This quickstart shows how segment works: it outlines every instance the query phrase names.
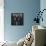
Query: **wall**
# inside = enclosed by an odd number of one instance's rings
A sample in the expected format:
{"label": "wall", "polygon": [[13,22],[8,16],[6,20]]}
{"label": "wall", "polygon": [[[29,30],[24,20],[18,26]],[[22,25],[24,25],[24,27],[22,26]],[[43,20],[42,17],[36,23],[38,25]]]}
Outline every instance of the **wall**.
{"label": "wall", "polygon": [[4,5],[4,2],[3,1],[5,0],[0,0],[0,42],[4,41],[4,7],[3,9]]}
{"label": "wall", "polygon": [[[36,18],[36,16],[35,12],[39,11],[40,7],[40,0],[5,0],[4,3],[5,1],[4,6],[4,35],[5,35],[4,39],[8,41],[17,41],[21,38],[25,36],[29,31],[31,31],[32,26],[32,22],[34,18],[35,16]],[[14,13],[18,12],[22,13],[23,11],[24,15],[24,25],[22,26],[12,26],[11,23],[11,14],[12,12],[16,12]]]}
{"label": "wall", "polygon": [[[40,7],[41,11],[44,9],[46,9],[46,4],[46,0],[41,0],[40,3]],[[43,12],[42,18],[43,16],[43,22],[41,21],[40,25],[46,26],[46,19],[45,21],[46,17],[46,10]]]}

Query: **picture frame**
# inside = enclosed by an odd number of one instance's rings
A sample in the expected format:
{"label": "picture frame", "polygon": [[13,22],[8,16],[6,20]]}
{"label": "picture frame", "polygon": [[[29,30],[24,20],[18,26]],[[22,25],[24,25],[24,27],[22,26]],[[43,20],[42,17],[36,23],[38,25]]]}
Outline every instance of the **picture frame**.
{"label": "picture frame", "polygon": [[24,13],[11,13],[11,25],[24,25]]}

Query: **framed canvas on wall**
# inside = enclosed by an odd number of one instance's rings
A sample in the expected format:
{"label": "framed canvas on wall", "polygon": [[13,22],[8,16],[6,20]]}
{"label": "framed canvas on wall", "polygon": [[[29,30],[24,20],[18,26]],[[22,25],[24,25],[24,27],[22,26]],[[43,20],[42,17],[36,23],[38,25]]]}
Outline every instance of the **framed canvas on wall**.
{"label": "framed canvas on wall", "polygon": [[24,25],[24,13],[11,13],[11,25]]}

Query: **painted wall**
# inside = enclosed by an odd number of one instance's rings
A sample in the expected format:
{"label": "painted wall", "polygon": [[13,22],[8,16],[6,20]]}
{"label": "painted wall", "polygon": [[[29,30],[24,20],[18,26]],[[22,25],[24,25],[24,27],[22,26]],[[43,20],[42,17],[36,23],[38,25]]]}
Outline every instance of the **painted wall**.
{"label": "painted wall", "polygon": [[[34,18],[35,16],[36,18],[36,14],[35,14],[38,10],[39,12],[40,6],[40,0],[5,0],[4,3],[5,1],[4,6],[5,4],[4,11],[4,32],[5,38],[4,36],[5,40],[10,41],[17,41],[21,38],[25,36],[29,31],[31,31],[32,26],[32,22]],[[24,25],[22,26],[12,26],[11,23],[11,13],[13,12],[17,13],[16,12],[22,13],[23,11],[24,15]]]}
{"label": "painted wall", "polygon": [[[43,16],[43,22],[41,21],[40,25],[46,26],[46,10],[43,12],[42,18]],[[46,9],[46,4],[46,0],[41,0],[40,3],[41,1],[40,6],[41,11],[44,9]]]}

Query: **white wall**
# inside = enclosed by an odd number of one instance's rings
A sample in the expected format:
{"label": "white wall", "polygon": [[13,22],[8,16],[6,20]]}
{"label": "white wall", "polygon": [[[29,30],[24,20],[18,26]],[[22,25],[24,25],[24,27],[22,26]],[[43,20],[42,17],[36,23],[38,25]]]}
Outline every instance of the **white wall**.
{"label": "white wall", "polygon": [[3,42],[4,40],[4,0],[0,0],[0,42]]}

